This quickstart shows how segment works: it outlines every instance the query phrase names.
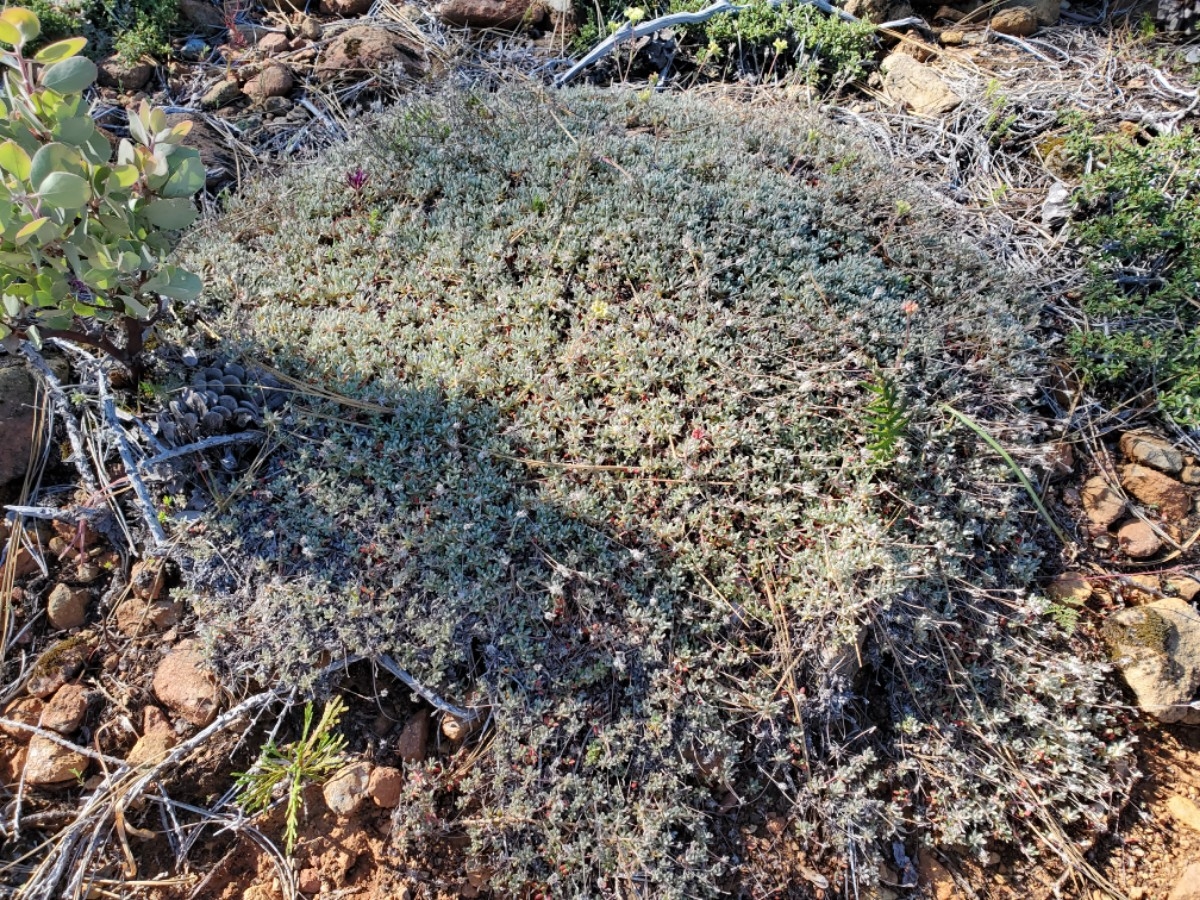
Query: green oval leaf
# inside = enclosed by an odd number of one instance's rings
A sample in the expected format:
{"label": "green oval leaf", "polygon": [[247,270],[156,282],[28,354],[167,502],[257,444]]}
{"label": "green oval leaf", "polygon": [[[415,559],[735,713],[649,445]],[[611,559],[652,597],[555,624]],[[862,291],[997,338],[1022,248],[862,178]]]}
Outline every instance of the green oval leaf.
{"label": "green oval leaf", "polygon": [[84,146],[92,136],[95,130],[95,123],[87,113],[82,115],[66,116],[60,116],[54,128],[54,134],[57,140],[64,142],[73,146]]}
{"label": "green oval leaf", "polygon": [[168,198],[180,198],[191,197],[204,187],[206,180],[206,171],[198,152],[189,148],[173,154],[172,161],[174,170],[160,191],[161,195]]}
{"label": "green oval leaf", "polygon": [[0,167],[23,181],[30,177],[31,157],[20,145],[10,139],[0,145]]}
{"label": "green oval leaf", "polygon": [[85,57],[72,57],[49,67],[42,74],[40,81],[42,86],[59,94],[69,94],[81,92],[95,81],[97,74],[97,67],[93,62]]}
{"label": "green oval leaf", "polygon": [[86,174],[86,167],[83,159],[75,150],[63,143],[54,142],[43,145],[32,158],[29,179],[35,190],[40,189],[41,183],[54,172],[67,172],[82,176]]}
{"label": "green oval leaf", "polygon": [[40,23],[37,16],[29,10],[19,7],[11,7],[0,13],[0,22],[14,30],[18,36],[16,42],[0,36],[0,38],[15,45],[29,42],[37,38],[40,33]]}
{"label": "green oval leaf", "polygon": [[35,62],[48,65],[60,62],[74,56],[82,50],[87,43],[87,39],[82,37],[75,37],[55,42],[44,47],[35,54],[33,58]]}
{"label": "green oval leaf", "polygon": [[59,209],[73,209],[84,206],[91,197],[90,187],[86,179],[76,174],[64,172],[54,172],[41,183],[38,193],[43,202]]}
{"label": "green oval leaf", "polygon": [[145,283],[145,289],[173,299],[187,301],[197,299],[203,291],[203,283],[199,276],[187,270],[173,266],[166,266]]}
{"label": "green oval leaf", "polygon": [[48,217],[40,217],[30,222],[20,229],[15,237],[15,243],[22,243],[34,236],[41,228],[49,222]]}
{"label": "green oval leaf", "polygon": [[197,217],[196,210],[187,199],[164,199],[153,200],[141,211],[149,223],[158,228],[166,230],[180,230],[192,224]]}

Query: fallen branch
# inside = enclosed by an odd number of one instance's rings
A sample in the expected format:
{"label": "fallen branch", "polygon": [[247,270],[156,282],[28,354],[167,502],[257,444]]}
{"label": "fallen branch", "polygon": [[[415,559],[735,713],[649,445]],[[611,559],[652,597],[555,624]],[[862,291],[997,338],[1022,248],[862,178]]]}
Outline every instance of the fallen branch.
{"label": "fallen branch", "polygon": [[88,467],[81,432],[63,388],[57,377],[42,355],[27,341],[22,341],[18,349],[41,378],[50,396],[55,408],[64,421],[72,451],[71,459],[84,485],[90,493],[95,494],[99,489],[95,475]]}
{"label": "fallen branch", "polygon": [[255,442],[261,440],[265,437],[265,433],[258,431],[247,431],[234,434],[209,437],[194,443],[161,452],[142,462],[143,468],[149,468],[169,460],[195,452],[199,452],[219,446],[230,444]]}
{"label": "fallen branch", "polygon": [[409,674],[399,667],[392,658],[384,653],[375,658],[383,668],[402,681],[438,710],[451,715],[465,722],[473,722],[483,714],[483,710],[477,709],[468,709],[451,704],[423,686]]}
{"label": "fallen branch", "polygon": [[97,379],[104,419],[113,435],[130,483],[141,508],[143,518],[158,547],[167,542],[167,537],[160,523],[150,494],[140,474],[137,463],[127,437],[117,417],[115,406],[108,384],[106,373],[97,366]]}

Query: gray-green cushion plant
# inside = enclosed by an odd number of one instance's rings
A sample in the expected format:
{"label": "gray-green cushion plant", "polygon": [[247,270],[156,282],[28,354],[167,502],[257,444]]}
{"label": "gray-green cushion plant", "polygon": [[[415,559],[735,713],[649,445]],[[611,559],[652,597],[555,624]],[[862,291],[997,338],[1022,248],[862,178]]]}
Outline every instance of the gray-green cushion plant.
{"label": "gray-green cushion plant", "polygon": [[[1035,310],[993,264],[958,239],[962,223],[929,207],[857,143],[792,109],[759,110],[714,98],[506,90],[414,100],[317,164],[252,186],[188,243],[184,260],[212,283],[210,319],[229,345],[390,414],[301,401],[274,457],[192,541],[184,575],[203,623],[228,674],[311,686],[312,671],[331,655],[385,653],[448,700],[491,708],[477,748],[433,769],[410,768],[394,839],[415,843],[453,827],[470,835],[469,865],[511,896],[700,898],[778,881],[744,839],[773,814],[815,870],[848,896],[925,839],[979,854],[1006,840],[1037,853],[1051,817],[1077,839],[1102,826],[1128,750],[1102,702],[1102,669],[1067,641],[1032,588],[1049,537],[1003,464],[937,406],[946,401],[1007,425],[1002,436],[1018,457],[1030,436],[1017,425],[1036,382]],[[886,376],[903,415],[881,461],[874,383]]]}

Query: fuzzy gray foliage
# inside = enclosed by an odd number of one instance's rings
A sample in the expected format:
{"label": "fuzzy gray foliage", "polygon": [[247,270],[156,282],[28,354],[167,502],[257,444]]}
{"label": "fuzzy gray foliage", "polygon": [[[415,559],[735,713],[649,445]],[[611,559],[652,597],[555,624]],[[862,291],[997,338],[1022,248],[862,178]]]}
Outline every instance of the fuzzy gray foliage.
{"label": "fuzzy gray foliage", "polygon": [[[444,794],[458,798],[474,858],[514,893],[540,885],[556,896],[706,897],[753,878],[736,828],[770,810],[784,815],[814,861],[838,856],[852,865],[829,873],[839,893],[875,879],[877,854],[926,838],[979,851],[1001,839],[1026,842],[1043,815],[1100,828],[1127,749],[1101,708],[1101,670],[1066,643],[1031,590],[1045,539],[1019,491],[972,436],[935,411],[940,400],[1010,423],[1032,390],[1039,362],[1031,305],[959,237],[961,222],[944,213],[899,214],[928,200],[901,191],[859,145],[792,110],[764,111],[717,99],[507,91],[416,100],[319,164],[252,186],[186,248],[186,263],[205,272],[229,343],[323,387],[394,409],[381,417],[309,401],[294,408],[295,426],[253,485],[192,544],[186,575],[203,622],[229,671],[305,685],[326,655],[386,653],[443,696],[492,707],[483,752]],[[867,385],[882,369],[907,397],[910,430],[898,459],[882,470],[868,453]],[[429,784],[406,793],[402,833],[419,840]],[[346,187],[345,173],[360,167],[370,177],[359,192]],[[745,807],[719,809],[731,792]]]}

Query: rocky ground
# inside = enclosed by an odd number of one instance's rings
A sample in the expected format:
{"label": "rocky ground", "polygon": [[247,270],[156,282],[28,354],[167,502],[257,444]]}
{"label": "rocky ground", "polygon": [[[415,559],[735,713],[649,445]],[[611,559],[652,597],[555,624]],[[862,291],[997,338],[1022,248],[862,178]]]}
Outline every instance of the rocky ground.
{"label": "rocky ground", "polygon": [[[95,897],[135,888],[149,897],[274,898],[291,894],[340,898],[473,897],[488,894],[488,873],[464,870],[465,846],[454,838],[413,848],[403,860],[389,856],[390,809],[424,768],[454,765],[464,737],[452,718],[433,729],[428,706],[380,696],[369,668],[351,669],[350,691],[364,699],[348,713],[352,761],[323,785],[309,788],[293,865],[280,858],[272,843],[283,827],[278,813],[252,822],[230,809],[229,774],[248,767],[273,724],[258,709],[227,719],[232,702],[202,662],[190,612],[174,599],[171,563],[140,555],[119,523],[78,514],[72,522],[26,519],[22,528],[0,525],[12,618],[4,637],[20,673],[0,693],[0,782],[5,793],[0,828],[14,854],[0,878],[11,885],[24,881],[39,859],[25,853],[71,818],[82,794],[113,766],[162,773],[170,790],[133,799],[157,805],[163,828],[151,833],[117,821],[119,853],[92,887]],[[1029,870],[997,857],[984,867],[929,855],[919,860],[920,888],[935,897],[1125,896],[1133,900],[1200,898],[1200,721],[1200,619],[1194,606],[1200,587],[1200,445],[1128,417],[1058,442],[1047,504],[1084,539],[1072,564],[1046,584],[1064,617],[1105,647],[1126,685],[1143,778],[1118,831],[1091,848],[1091,861],[1110,888]],[[1096,38],[1073,22],[1085,16],[1041,0],[1010,8],[958,4],[924,12],[931,25],[908,30],[856,97],[836,104],[833,115],[861,122],[867,139],[890,142],[905,166],[981,212],[981,228],[994,231],[1007,259],[1034,268],[1062,248],[1048,207],[1057,178],[1045,147],[1032,167],[1027,150],[1054,130],[1037,124],[1036,91],[1078,90],[1097,69],[1106,75],[1089,96],[1114,121],[1140,128],[1190,116],[1200,96],[1167,67],[1096,59]],[[532,21],[540,26],[492,47],[498,59],[561,51],[563,20],[554,10],[511,0],[452,0],[436,10],[356,0],[324,0],[313,16],[278,1],[260,14],[228,21],[223,8],[198,0],[180,0],[194,33],[164,65],[103,63],[101,85],[112,129],[120,130],[120,109],[146,96],[193,120],[213,192],[231,184],[245,168],[315,151],[355,127],[355,109],[451,67],[463,27],[492,28]],[[49,454],[42,483],[70,485],[72,473],[41,440],[48,405],[22,367],[0,367],[0,480],[8,502],[20,502],[23,480]],[[793,886],[761,896],[822,896],[828,883],[767,814],[740,823],[749,852],[775,858]],[[968,147],[970,162],[954,152],[980,132],[948,127],[982,111],[1016,116],[996,146]],[[185,832],[171,826],[173,803],[213,810],[211,827]],[[888,870],[879,897],[914,896],[914,886],[900,870]],[[181,771],[170,769],[173,754],[204,739],[204,754]],[[910,16],[911,7],[851,10],[876,21]],[[1070,280],[1059,268],[1046,281],[1047,293],[1063,293]],[[77,494],[75,509],[101,509],[105,498]],[[1013,184],[1009,196],[987,200],[1000,178]],[[175,872],[171,862],[188,849],[189,867]],[[1001,163],[1004,142],[1022,151]],[[1005,104],[984,92],[996,80]]]}

